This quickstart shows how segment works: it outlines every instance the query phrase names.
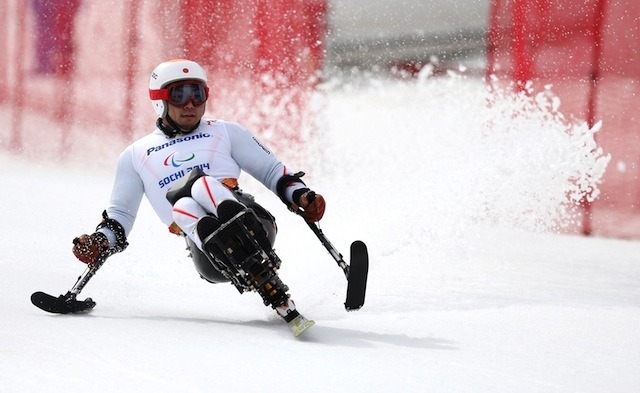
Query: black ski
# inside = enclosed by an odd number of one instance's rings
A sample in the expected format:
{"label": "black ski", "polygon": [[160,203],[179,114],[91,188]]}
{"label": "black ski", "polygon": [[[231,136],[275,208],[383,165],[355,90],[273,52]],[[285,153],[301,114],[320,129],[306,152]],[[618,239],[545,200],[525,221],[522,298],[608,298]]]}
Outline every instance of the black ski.
{"label": "black ski", "polygon": [[104,263],[110,254],[105,254],[100,256],[94,264],[89,264],[82,275],[78,279],[74,286],[64,295],[60,295],[56,297],[40,291],[36,292],[31,295],[31,302],[37,307],[47,312],[59,314],[67,314],[71,313],[75,314],[88,312],[95,307],[96,303],[90,298],[81,301],[76,299],[79,294],[92,277],[96,274],[97,271]]}
{"label": "black ski", "polygon": [[346,300],[344,304],[347,311],[355,311],[359,309],[364,305],[369,264],[367,248],[364,242],[360,241],[354,241],[351,246],[351,260],[349,265],[343,258],[343,257],[331,243],[316,224],[305,220],[305,221],[334,259],[338,265],[343,271],[348,282]]}
{"label": "black ski", "polygon": [[[343,258],[343,257],[331,243],[316,223],[308,220],[304,216],[304,211],[295,205],[291,205],[290,209],[300,216],[302,216],[307,224],[343,271],[348,282],[346,300],[344,304],[347,311],[353,311],[358,310],[364,305],[369,264],[367,248],[364,242],[360,241],[354,241],[351,245],[351,260],[349,265]],[[313,202],[316,195],[314,191],[309,191],[307,197],[309,202]],[[305,174],[301,172],[297,174],[300,177]]]}
{"label": "black ski", "polygon": [[346,311],[354,311],[359,309],[364,305],[369,264],[367,248],[364,242],[360,241],[355,241],[351,244],[350,253],[350,263],[347,278],[348,282],[346,299],[345,304]]}
{"label": "black ski", "polygon": [[67,314],[71,313],[75,314],[82,313],[86,313],[90,311],[95,307],[96,303],[90,298],[80,301],[76,300],[74,295],[70,292],[64,295],[60,295],[56,297],[43,292],[36,292],[31,295],[31,302],[37,307],[47,312],[58,314]]}

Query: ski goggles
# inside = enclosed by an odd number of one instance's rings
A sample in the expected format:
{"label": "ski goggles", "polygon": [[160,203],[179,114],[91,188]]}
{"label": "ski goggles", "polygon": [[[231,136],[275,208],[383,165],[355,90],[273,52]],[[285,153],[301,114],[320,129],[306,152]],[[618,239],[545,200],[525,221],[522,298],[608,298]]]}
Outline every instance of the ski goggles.
{"label": "ski goggles", "polygon": [[184,107],[190,102],[196,107],[205,103],[209,96],[209,88],[201,83],[190,81],[185,81],[169,85],[167,88],[155,90],[149,90],[151,100],[166,100],[172,105],[179,107]]}

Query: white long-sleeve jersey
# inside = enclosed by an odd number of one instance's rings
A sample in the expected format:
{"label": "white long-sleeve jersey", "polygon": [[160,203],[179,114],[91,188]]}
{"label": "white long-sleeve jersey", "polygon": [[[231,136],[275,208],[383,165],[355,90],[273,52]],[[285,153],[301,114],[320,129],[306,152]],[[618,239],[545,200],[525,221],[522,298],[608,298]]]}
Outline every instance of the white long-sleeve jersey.
{"label": "white long-sleeve jersey", "polygon": [[171,205],[166,198],[166,194],[175,181],[187,175],[189,171],[198,168],[220,181],[226,178],[238,179],[242,169],[255,178],[276,194],[277,181],[285,174],[292,173],[260,142],[246,129],[239,124],[223,121],[203,118],[198,128],[190,133],[169,139],[158,127],[151,133],[128,146],[119,157],[110,203],[107,212],[108,216],[122,224],[128,237],[133,226],[143,195],[146,196],[156,213],[165,225],[169,225],[173,222]]}

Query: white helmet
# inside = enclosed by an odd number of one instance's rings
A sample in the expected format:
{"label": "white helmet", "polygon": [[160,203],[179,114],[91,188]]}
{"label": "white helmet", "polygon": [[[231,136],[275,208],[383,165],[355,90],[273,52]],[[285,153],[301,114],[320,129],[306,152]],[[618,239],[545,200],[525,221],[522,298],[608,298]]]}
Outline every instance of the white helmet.
{"label": "white helmet", "polygon": [[164,62],[158,65],[153,71],[150,78],[149,88],[150,96],[154,108],[159,118],[163,118],[166,116],[168,109],[167,101],[160,99],[153,99],[158,95],[154,93],[170,84],[174,82],[185,80],[197,80],[207,85],[207,78],[204,69],[197,63],[193,61],[182,59],[176,59]]}

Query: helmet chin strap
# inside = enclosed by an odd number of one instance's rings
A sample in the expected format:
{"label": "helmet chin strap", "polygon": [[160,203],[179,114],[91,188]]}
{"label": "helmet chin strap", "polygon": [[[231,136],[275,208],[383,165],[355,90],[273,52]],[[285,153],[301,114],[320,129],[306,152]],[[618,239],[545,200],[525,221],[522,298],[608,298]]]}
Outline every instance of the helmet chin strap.
{"label": "helmet chin strap", "polygon": [[189,129],[186,130],[182,129],[168,114],[164,117],[169,125],[165,125],[162,118],[158,118],[156,122],[157,127],[169,138],[172,138],[179,134],[186,134],[191,132],[198,128],[200,121]]}

